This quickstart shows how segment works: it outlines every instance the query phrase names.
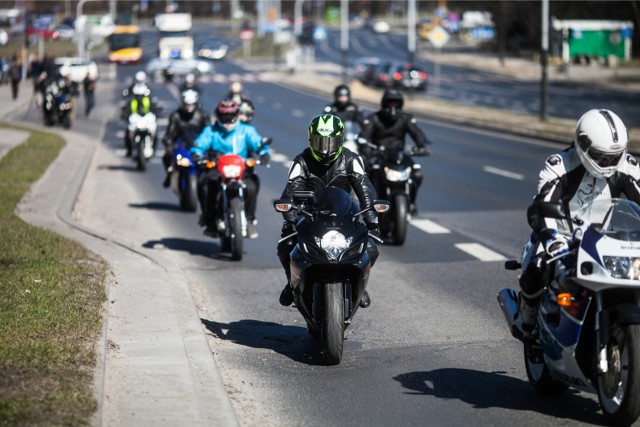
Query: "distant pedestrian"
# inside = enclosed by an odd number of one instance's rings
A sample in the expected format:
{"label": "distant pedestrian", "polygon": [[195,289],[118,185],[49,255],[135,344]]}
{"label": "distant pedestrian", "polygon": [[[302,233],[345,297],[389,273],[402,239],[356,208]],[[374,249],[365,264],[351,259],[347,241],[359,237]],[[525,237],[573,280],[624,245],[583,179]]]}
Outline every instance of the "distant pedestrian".
{"label": "distant pedestrian", "polygon": [[92,71],[88,72],[83,81],[83,88],[85,99],[85,115],[87,118],[90,114],[95,104],[95,96],[96,82],[97,78]]}
{"label": "distant pedestrian", "polygon": [[22,78],[22,63],[19,56],[15,52],[12,57],[11,64],[9,70],[9,74],[11,87],[12,97],[13,100],[17,99],[20,82]]}

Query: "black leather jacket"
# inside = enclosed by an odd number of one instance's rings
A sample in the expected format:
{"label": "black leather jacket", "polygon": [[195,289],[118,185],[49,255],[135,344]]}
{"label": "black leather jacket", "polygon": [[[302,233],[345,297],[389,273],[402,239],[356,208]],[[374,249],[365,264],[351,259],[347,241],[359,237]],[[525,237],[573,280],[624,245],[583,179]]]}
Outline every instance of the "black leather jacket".
{"label": "black leather jacket", "polygon": [[[324,166],[313,158],[310,148],[306,148],[302,153],[295,157],[290,167],[287,184],[281,197],[291,199],[295,191],[317,191],[325,187],[332,186],[341,188],[350,193],[353,189],[359,201],[361,210],[372,207],[376,194],[375,190],[365,172],[362,160],[358,155],[345,148],[342,149],[342,154],[328,166]],[[377,223],[377,215],[371,210],[365,214],[364,219],[366,223]],[[288,212],[283,214],[285,220],[289,222],[295,222],[297,216],[296,212]]]}
{"label": "black leather jacket", "polygon": [[200,109],[196,109],[190,116],[180,108],[170,115],[169,119],[169,123],[162,141],[166,145],[171,144],[178,138],[182,138],[188,145],[192,146],[195,139],[210,122],[210,118],[207,113]]}
{"label": "black leather jacket", "polygon": [[366,118],[364,126],[359,136],[360,137],[377,146],[384,146],[387,151],[397,151],[404,150],[405,140],[405,134],[409,134],[418,148],[426,147],[427,143],[427,138],[423,131],[417,126],[415,118],[411,114],[400,111],[396,120],[392,122],[386,120],[384,111],[378,111],[370,115]]}
{"label": "black leather jacket", "polygon": [[338,116],[343,122],[350,121],[355,122],[362,128],[364,125],[365,120],[363,115],[356,105],[350,102],[343,104],[335,102],[328,105],[324,108],[324,113],[326,113]]}

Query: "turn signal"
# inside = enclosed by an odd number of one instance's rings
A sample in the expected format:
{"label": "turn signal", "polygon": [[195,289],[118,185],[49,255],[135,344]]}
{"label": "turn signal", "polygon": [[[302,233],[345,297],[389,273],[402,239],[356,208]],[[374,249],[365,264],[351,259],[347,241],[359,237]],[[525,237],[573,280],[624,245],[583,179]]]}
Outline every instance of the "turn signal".
{"label": "turn signal", "polygon": [[557,304],[563,307],[568,307],[572,305],[572,301],[573,301],[572,297],[570,293],[561,293],[557,295]]}
{"label": "turn signal", "polygon": [[249,159],[246,161],[246,165],[249,167],[254,167],[256,163],[254,159]]}
{"label": "turn signal", "polygon": [[215,167],[216,164],[215,161],[211,160],[206,163],[206,167],[207,169],[211,169]]}

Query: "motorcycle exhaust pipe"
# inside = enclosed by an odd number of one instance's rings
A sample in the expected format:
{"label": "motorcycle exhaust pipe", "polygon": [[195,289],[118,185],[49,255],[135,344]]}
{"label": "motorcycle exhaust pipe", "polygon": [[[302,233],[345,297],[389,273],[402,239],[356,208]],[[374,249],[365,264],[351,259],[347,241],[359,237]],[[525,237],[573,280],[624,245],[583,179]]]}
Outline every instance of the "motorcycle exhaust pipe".
{"label": "motorcycle exhaust pipe", "polygon": [[515,318],[518,312],[518,295],[513,289],[507,288],[502,290],[497,294],[497,299],[501,308],[506,321],[508,325],[509,329],[514,337],[516,337],[515,330],[514,326]]}

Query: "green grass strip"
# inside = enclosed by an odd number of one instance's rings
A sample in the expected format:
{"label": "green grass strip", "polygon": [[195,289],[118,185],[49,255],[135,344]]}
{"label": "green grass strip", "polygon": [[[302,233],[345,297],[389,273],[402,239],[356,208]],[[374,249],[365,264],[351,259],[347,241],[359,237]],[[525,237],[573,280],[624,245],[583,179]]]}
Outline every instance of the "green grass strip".
{"label": "green grass strip", "polygon": [[0,278],[0,425],[88,425],[97,407],[93,392],[93,375],[96,364],[95,344],[102,325],[102,304],[105,298],[104,283],[107,267],[103,260],[79,244],[49,231],[25,223],[14,213],[16,206],[31,186],[44,172],[65,145],[64,139],[52,134],[32,131],[27,141],[11,150],[0,162]]}

